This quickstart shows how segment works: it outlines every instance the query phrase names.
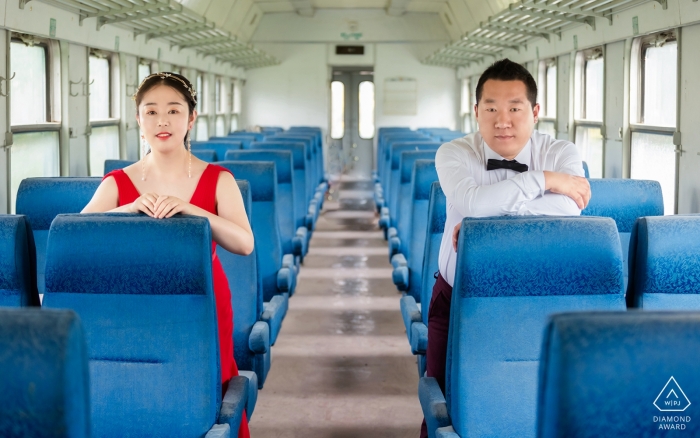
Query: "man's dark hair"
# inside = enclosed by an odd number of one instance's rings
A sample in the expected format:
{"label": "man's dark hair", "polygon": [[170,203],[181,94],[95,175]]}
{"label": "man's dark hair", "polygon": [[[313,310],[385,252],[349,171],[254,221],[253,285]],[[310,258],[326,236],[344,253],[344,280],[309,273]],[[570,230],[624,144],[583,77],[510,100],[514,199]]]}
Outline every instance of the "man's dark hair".
{"label": "man's dark hair", "polygon": [[484,83],[490,79],[504,81],[521,81],[525,84],[527,93],[527,98],[530,102],[533,108],[537,102],[537,85],[534,79],[530,73],[525,67],[506,58],[495,62],[484,71],[480,77],[476,89],[476,103],[479,104],[482,95]]}

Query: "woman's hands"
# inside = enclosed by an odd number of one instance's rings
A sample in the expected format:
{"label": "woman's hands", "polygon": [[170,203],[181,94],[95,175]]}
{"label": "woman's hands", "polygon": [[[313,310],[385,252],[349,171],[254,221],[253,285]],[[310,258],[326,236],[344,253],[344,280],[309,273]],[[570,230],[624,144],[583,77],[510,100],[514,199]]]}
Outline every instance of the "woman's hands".
{"label": "woman's hands", "polygon": [[158,195],[154,193],[146,193],[137,198],[131,205],[130,212],[136,213],[141,211],[151,217],[159,219],[164,218],[169,218],[178,213],[191,214],[191,209],[192,205],[174,196],[162,195]]}

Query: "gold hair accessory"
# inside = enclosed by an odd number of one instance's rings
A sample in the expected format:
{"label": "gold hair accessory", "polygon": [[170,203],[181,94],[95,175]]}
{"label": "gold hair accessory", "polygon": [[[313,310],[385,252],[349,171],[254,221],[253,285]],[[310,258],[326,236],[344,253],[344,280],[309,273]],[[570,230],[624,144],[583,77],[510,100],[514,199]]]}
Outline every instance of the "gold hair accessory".
{"label": "gold hair accessory", "polygon": [[197,104],[197,92],[187,84],[187,82],[177,76],[167,72],[160,72],[158,73],[154,73],[144,78],[143,80],[132,96],[132,100],[135,100],[138,93],[140,89],[146,81],[153,77],[158,76],[162,79],[173,79],[177,80],[182,83],[189,92],[193,101]]}

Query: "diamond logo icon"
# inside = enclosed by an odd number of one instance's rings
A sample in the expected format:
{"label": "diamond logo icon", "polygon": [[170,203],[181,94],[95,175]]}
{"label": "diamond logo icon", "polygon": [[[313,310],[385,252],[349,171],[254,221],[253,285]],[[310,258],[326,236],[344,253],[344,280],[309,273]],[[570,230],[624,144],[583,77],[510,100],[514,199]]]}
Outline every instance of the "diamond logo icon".
{"label": "diamond logo icon", "polygon": [[682,389],[673,376],[671,377],[658,395],[653,404],[659,411],[666,412],[681,412],[686,410],[690,406],[691,402],[685,394]]}

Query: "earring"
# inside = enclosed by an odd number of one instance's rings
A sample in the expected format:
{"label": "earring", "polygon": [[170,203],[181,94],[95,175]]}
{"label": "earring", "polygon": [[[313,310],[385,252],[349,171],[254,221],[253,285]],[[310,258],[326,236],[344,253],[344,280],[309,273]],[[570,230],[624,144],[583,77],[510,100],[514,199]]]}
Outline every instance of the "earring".
{"label": "earring", "polygon": [[187,148],[189,156],[189,160],[188,177],[191,178],[191,166],[192,158],[191,147],[190,136],[190,132],[188,131],[186,138]]}

